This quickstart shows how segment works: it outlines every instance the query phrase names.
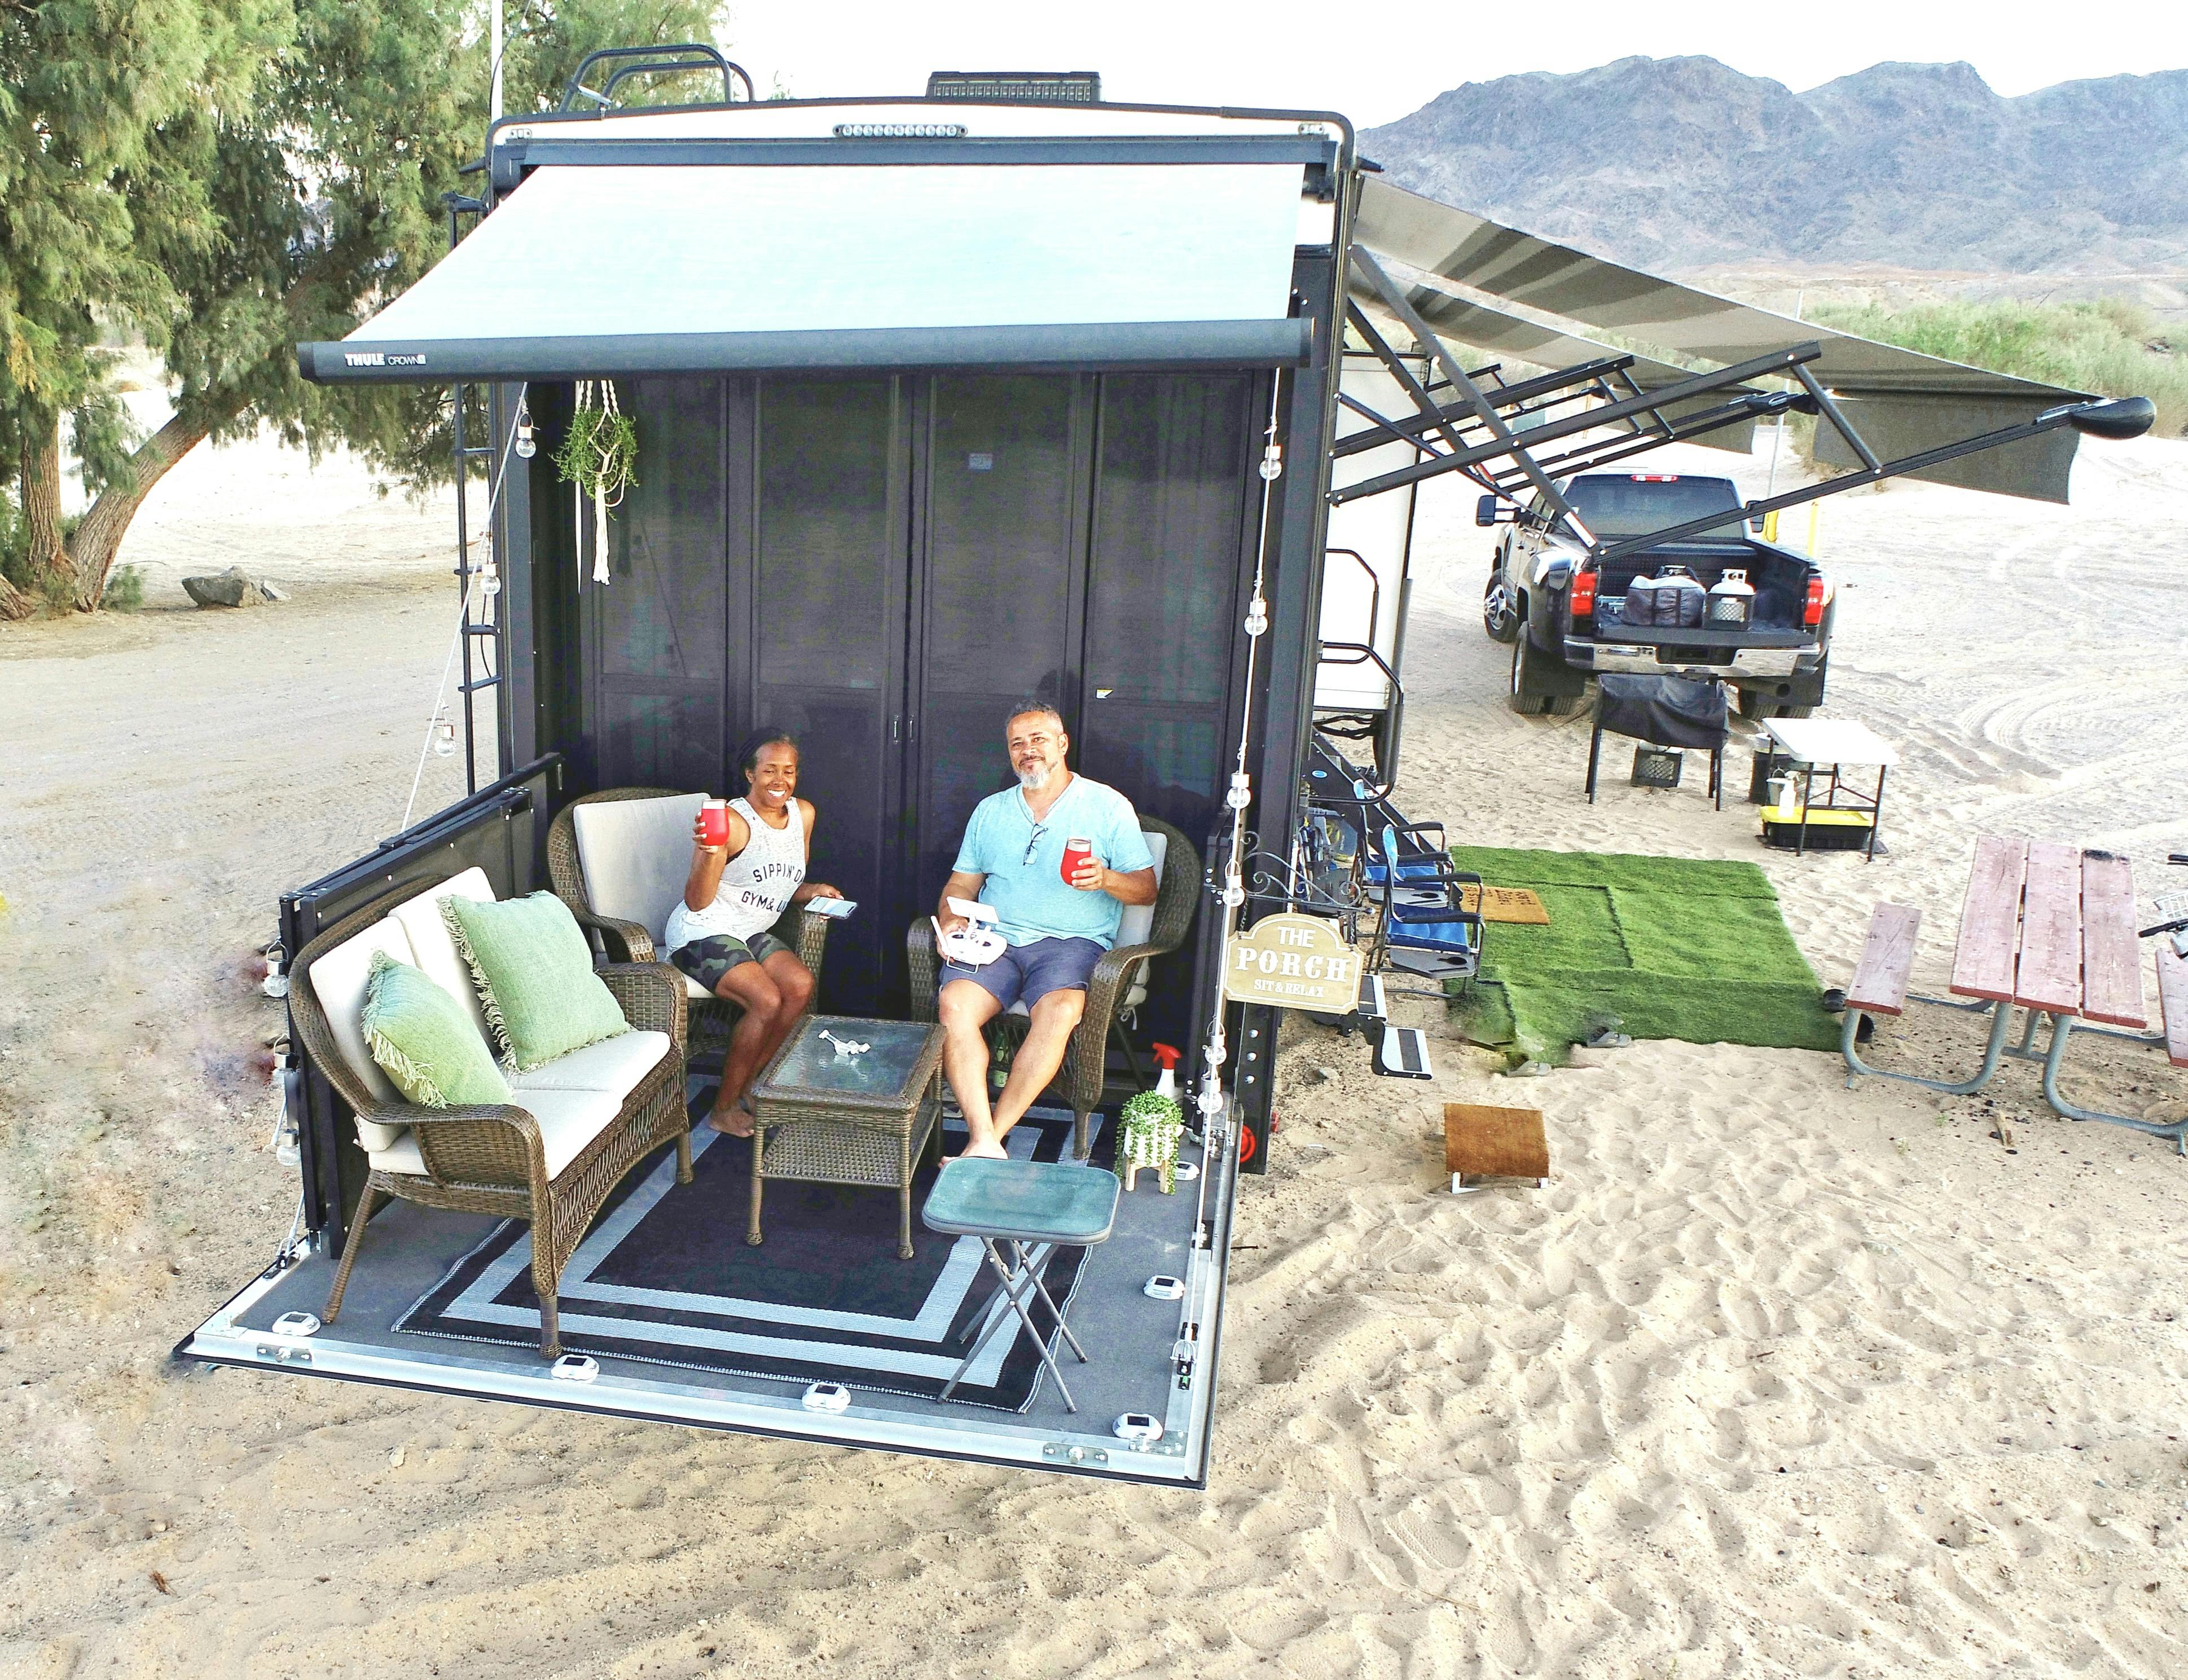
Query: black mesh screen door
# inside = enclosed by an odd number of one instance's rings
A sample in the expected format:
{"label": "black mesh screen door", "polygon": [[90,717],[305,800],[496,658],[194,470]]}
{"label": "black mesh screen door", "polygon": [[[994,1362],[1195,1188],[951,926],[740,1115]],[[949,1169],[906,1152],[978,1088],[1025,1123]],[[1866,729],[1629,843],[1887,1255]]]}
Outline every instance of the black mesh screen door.
{"label": "black mesh screen door", "polygon": [[[1079,768],[1125,792],[1142,813],[1171,822],[1200,848],[1223,808],[1229,698],[1240,654],[1238,578],[1257,532],[1258,506],[1249,489],[1259,443],[1257,414],[1267,403],[1266,380],[1243,374],[1115,375],[1102,381],[1086,629],[1083,716],[1077,736]],[[1187,962],[1174,958],[1153,966],[1142,1033],[1185,1044],[1192,978]]]}
{"label": "black mesh screen door", "polygon": [[890,993],[899,992],[905,906],[897,854],[906,575],[905,448],[897,381],[877,379],[760,381],[755,402],[750,616],[744,630],[751,702],[730,736],[731,753],[747,730],[774,724],[790,728],[802,744],[800,792],[817,808],[811,874],[860,902],[856,914],[830,928],[819,1006],[840,1014],[883,1015]]}
{"label": "black mesh screen door", "polygon": [[1068,728],[1076,728],[1087,495],[1091,477],[1093,381],[1066,375],[941,375],[930,381],[921,436],[924,489],[914,545],[922,560],[915,623],[916,758],[914,909],[932,907],[975,803],[1012,781],[1004,747],[1006,713],[1015,701],[1036,696],[1058,706]]}

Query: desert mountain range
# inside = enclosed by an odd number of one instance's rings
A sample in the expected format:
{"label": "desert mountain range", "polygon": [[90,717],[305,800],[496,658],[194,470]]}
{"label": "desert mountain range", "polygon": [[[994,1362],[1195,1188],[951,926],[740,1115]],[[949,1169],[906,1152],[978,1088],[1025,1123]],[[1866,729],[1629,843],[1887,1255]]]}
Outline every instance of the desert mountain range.
{"label": "desert mountain range", "polygon": [[1455,87],[1399,121],[1363,132],[1361,149],[1407,188],[1603,254],[1661,270],[1754,261],[2022,273],[2188,268],[2188,70],[2067,82],[2016,98],[1999,96],[1968,64],[1884,63],[1801,93],[1704,57],[1632,58],[1576,74],[1529,73]]}

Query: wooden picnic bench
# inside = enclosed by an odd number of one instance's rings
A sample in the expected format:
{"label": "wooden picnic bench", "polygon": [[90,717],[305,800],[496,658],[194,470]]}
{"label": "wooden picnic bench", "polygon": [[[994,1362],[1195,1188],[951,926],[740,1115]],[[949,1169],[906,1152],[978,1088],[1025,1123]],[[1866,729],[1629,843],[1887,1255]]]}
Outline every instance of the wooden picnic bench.
{"label": "wooden picnic bench", "polygon": [[[1841,1047],[1850,1085],[1858,1074],[1898,1079],[1957,1095],[1982,1090],[2005,1054],[2039,1060],[2033,1044],[2039,1024],[2049,1017],[2052,1039],[2043,1055],[2044,1095],[2058,1112],[2073,1119],[2096,1119],[2174,1139],[2180,1152],[2188,1155],[2188,1122],[2156,1123],[2078,1108],[2057,1090],[2058,1071],[2076,1022],[2089,1030],[2165,1046],[2174,1066],[2188,1067],[2188,961],[2162,944],[2157,960],[2163,1029],[2150,1033],[2140,981],[2132,868],[2123,856],[2058,843],[1985,837],[1978,838],[1957,936],[1950,992],[1967,1002],[1920,997],[1908,991],[1920,910],[1885,902],[1875,906],[1853,980],[1847,989]],[[1983,1061],[1972,1078],[1953,1083],[1876,1068],[1862,1062],[1856,1047],[1863,1017],[1899,1016],[1909,1001],[1991,1013],[1992,1022]],[[2014,1008],[2027,1011],[2021,1044],[2010,1049],[2005,1043]]]}

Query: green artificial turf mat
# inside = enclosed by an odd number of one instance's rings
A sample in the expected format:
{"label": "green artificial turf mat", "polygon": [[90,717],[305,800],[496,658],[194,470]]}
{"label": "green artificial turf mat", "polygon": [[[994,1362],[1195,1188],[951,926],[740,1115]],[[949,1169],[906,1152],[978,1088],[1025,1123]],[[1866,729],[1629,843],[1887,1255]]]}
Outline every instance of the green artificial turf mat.
{"label": "green artificial turf mat", "polygon": [[1532,888],[1549,910],[1550,926],[1497,924],[1487,928],[1481,978],[1457,1003],[1471,1038],[1554,1064],[1604,1016],[1616,1017],[1632,1036],[1829,1050],[1839,1044],[1839,1023],[1823,1008],[1819,982],[1790,935],[1767,877],[1755,864],[1604,854],[1460,847],[1452,852],[1458,869],[1479,873],[1488,885]]}

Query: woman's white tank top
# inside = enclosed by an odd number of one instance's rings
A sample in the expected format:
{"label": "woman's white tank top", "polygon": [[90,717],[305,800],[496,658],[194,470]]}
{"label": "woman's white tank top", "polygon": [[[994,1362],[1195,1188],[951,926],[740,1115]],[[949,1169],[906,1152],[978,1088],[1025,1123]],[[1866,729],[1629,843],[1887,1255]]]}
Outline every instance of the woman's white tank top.
{"label": "woman's white tank top", "polygon": [[746,798],[732,800],[730,806],[745,820],[750,837],[744,849],[727,861],[712,905],[695,912],[680,898],[666,922],[664,955],[699,939],[722,933],[744,941],[772,926],[781,916],[806,875],[805,839],[800,809],[795,798],[787,805],[787,826],[778,830],[764,820]]}

